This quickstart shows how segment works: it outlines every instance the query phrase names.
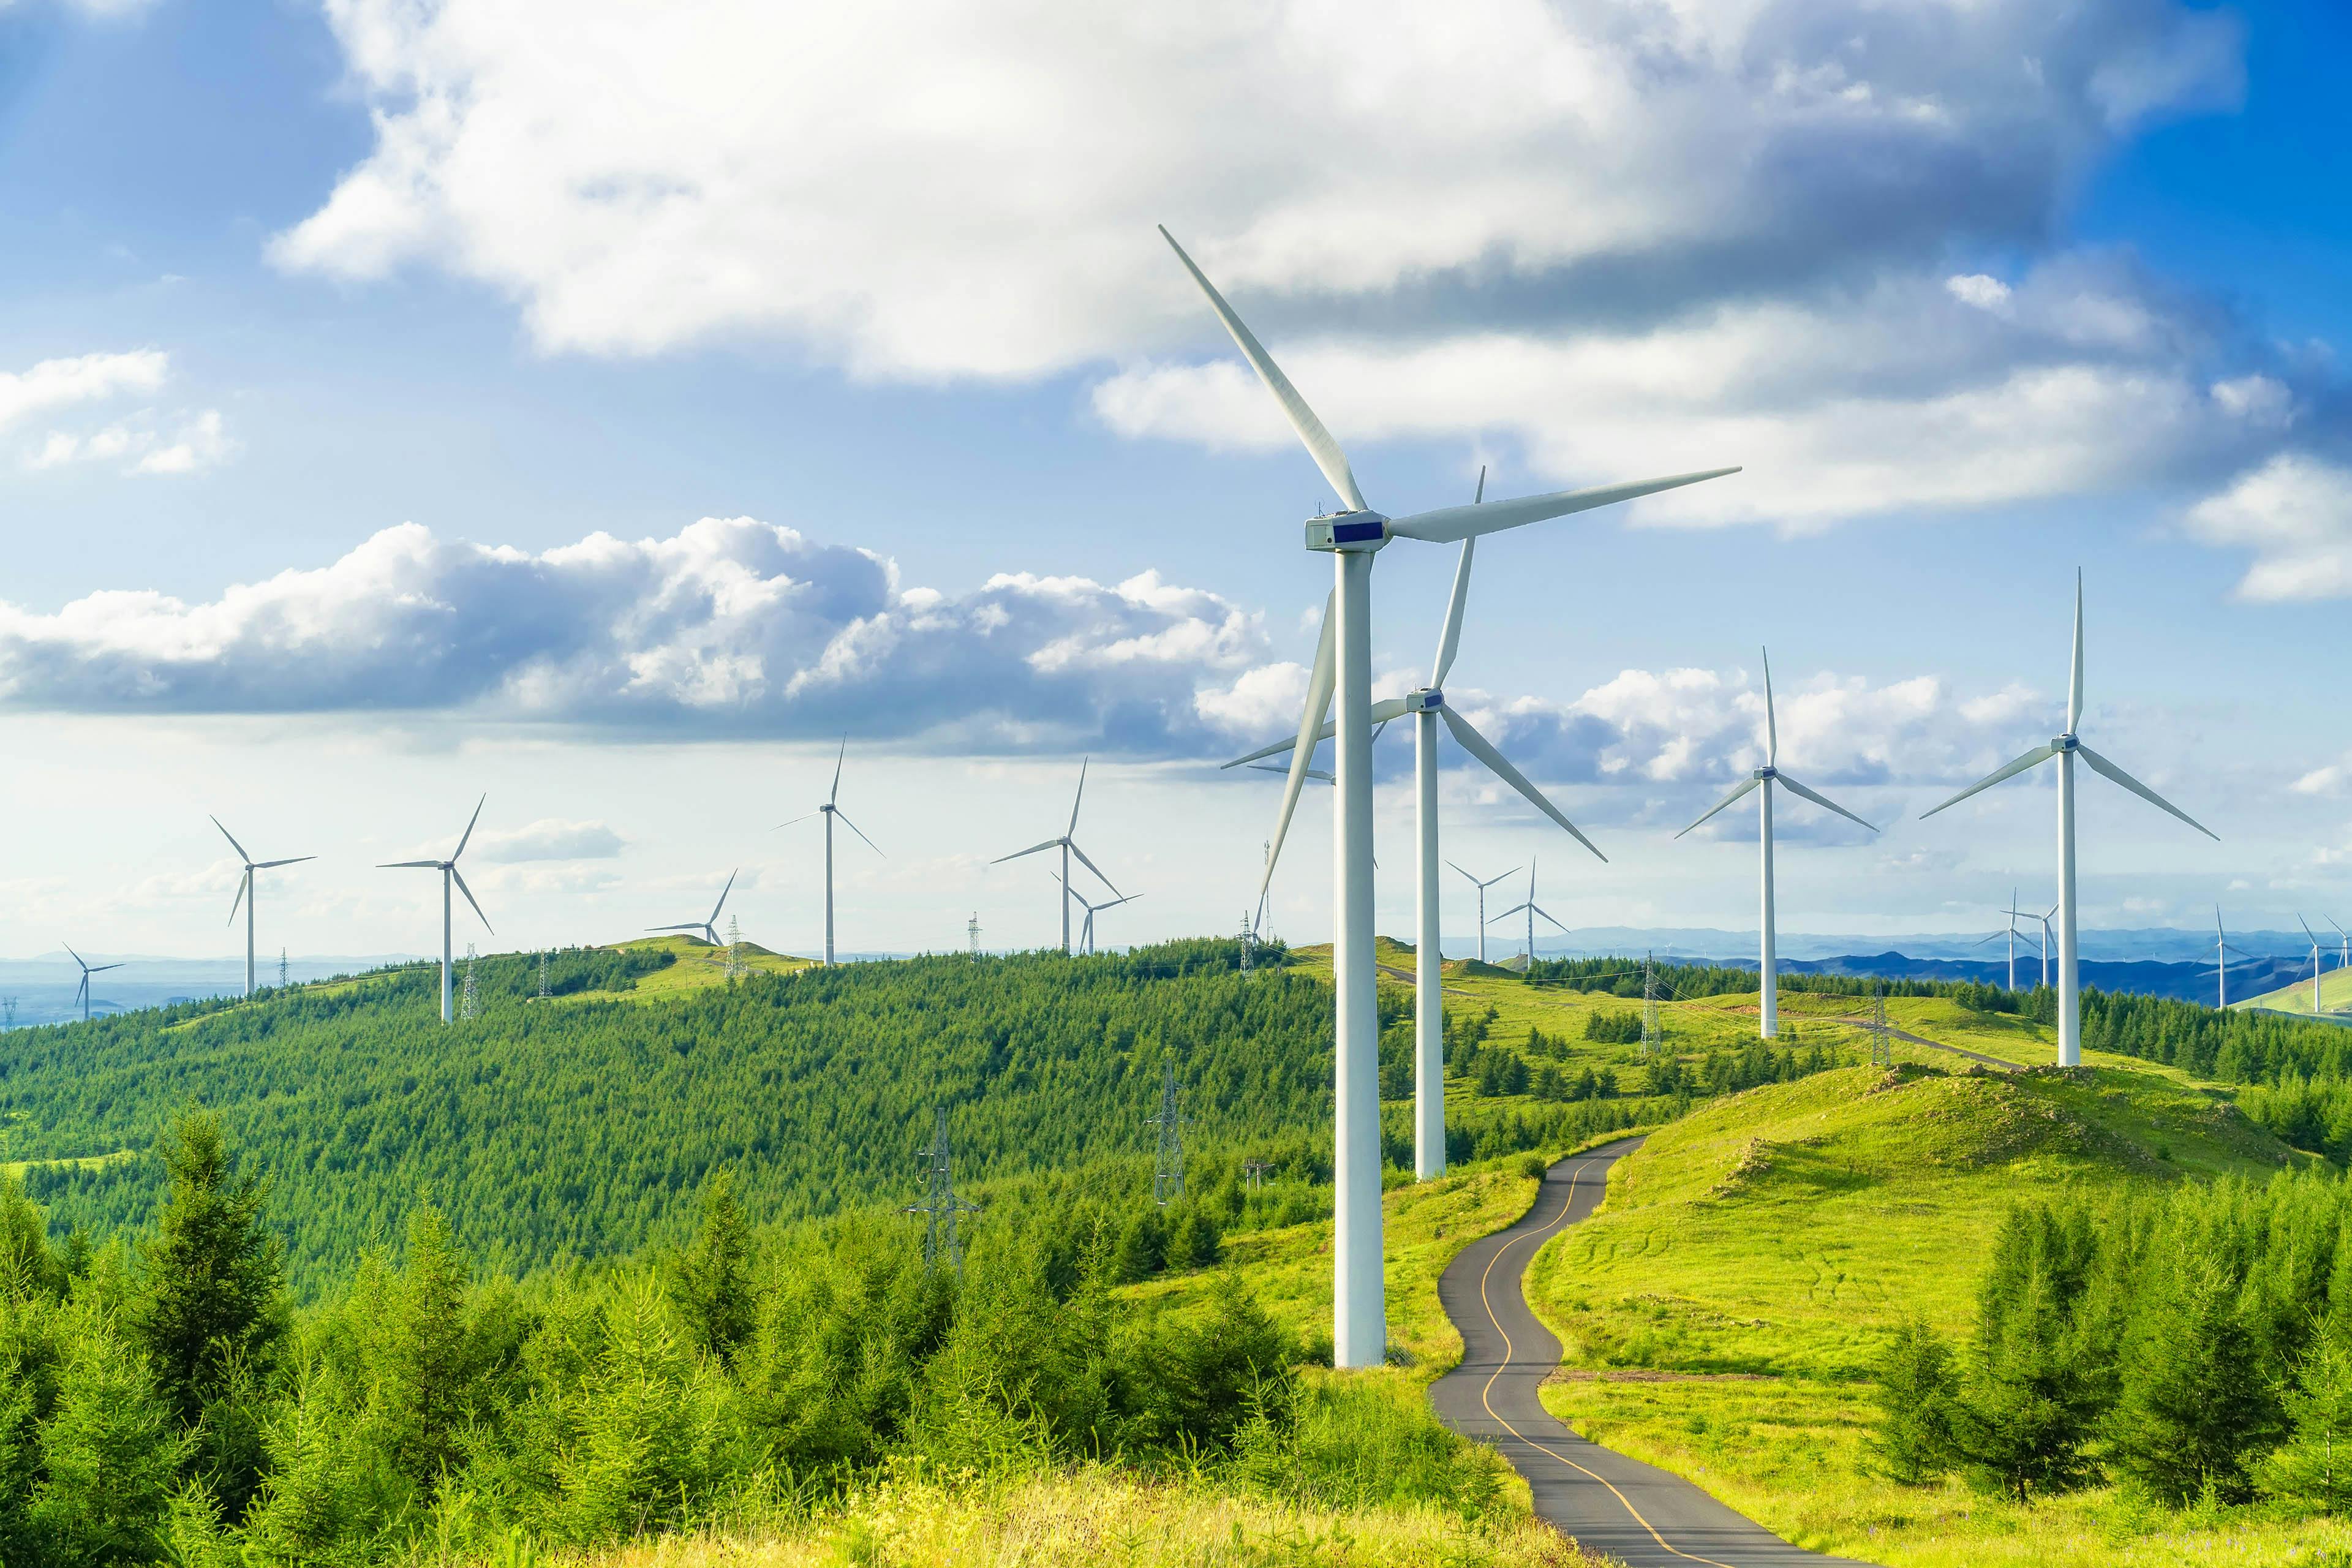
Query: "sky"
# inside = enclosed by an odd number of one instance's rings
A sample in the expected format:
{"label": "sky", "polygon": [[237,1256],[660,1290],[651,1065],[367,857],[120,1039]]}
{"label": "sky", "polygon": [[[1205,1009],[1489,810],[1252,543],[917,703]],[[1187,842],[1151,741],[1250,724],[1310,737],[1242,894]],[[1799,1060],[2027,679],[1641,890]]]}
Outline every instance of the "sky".
{"label": "sky", "polygon": [[[1483,877],[1537,861],[1538,902],[1570,926],[1754,926],[1754,818],[1741,809],[1675,837],[1762,758],[1762,653],[1769,646],[1783,767],[1885,831],[1782,804],[1780,927],[1886,934],[1995,928],[2005,900],[2054,898],[2054,793],[2046,769],[1922,822],[1927,806],[2062,728],[2075,572],[2086,595],[2087,741],[2219,834],[2218,845],[2099,780],[2084,783],[2081,839],[2086,925],[2273,928],[2352,917],[2352,735],[2341,690],[2352,576],[2349,107],[2335,80],[2352,18],[2327,0],[2231,7],[2164,0],[1586,0],[1103,7],[1072,4],[626,6],[585,0],[0,0],[0,952],[226,953],[239,867],[213,815],[258,858],[318,857],[263,877],[260,945],[312,954],[431,951],[435,879],[375,864],[447,853],[487,796],[465,867],[495,931],[458,927],[486,949],[607,940],[703,915],[731,871],[744,934],[799,952],[821,941],[822,824],[803,821],[843,768],[837,887],[841,945],[868,951],[1042,944],[1059,937],[1047,858],[987,863],[1063,830],[1086,762],[1078,842],[1131,903],[1102,917],[1106,942],[1234,929],[1253,899],[1280,781],[1216,763],[1294,730],[1330,566],[1299,541],[1331,493],[1154,229],[1181,237],[1345,445],[1371,505],[1390,514],[1498,498],[1738,463],[1738,476],[1485,541],[1448,697],[1601,846],[1599,862],[1448,743],[1441,788],[1445,854]],[[1455,552],[1400,540],[1374,574],[1378,694],[1426,680]],[[1306,799],[1273,886],[1273,928],[1294,942],[1328,937],[1329,792]],[[1411,741],[1399,728],[1379,743],[1380,924],[1410,933]],[[1475,927],[1467,881],[1448,877],[1448,942]]]}

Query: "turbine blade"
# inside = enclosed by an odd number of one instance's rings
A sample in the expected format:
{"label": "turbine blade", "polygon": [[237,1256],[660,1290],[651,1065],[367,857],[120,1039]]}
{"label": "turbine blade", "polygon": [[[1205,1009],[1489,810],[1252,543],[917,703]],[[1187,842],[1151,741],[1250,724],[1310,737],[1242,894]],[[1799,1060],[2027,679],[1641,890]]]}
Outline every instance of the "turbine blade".
{"label": "turbine blade", "polygon": [[2215,841],[2220,842],[2218,836],[2129,775],[2113,763],[2086,746],[2078,746],[2078,752],[2086,763],[2111,781],[2138,795]]}
{"label": "turbine blade", "polygon": [[1324,476],[1350,510],[1369,510],[1343,450],[1275,362],[1163,225],[1159,229],[1204,294],[1227,331],[1279,404]]}
{"label": "turbine blade", "polygon": [[645,929],[649,931],[699,931],[704,929],[704,922],[686,922],[678,924],[659,926]]}
{"label": "turbine blade", "polygon": [[777,825],[772,831],[780,830],[783,827],[794,825],[798,822],[824,815],[822,808],[820,808]]}
{"label": "turbine blade", "polygon": [[60,942],[73,958],[75,962],[86,971],[88,967],[86,962],[82,960],[79,954],[68,944]]}
{"label": "turbine blade", "polygon": [[1044,850],[1059,847],[1065,841],[1061,838],[1057,837],[1001,858],[988,864],[1000,864]]}
{"label": "turbine blade", "polygon": [[1874,832],[1880,831],[1877,827],[1784,773],[1775,775],[1780,784],[1806,800],[1847,818]]}
{"label": "turbine blade", "polygon": [[252,880],[253,868],[248,867],[241,877],[229,916],[224,925],[233,925],[235,916],[242,903]]}
{"label": "turbine blade", "polygon": [[1973,947],[1982,946],[1987,943],[2012,934],[2011,931],[2005,930],[1994,932],[1969,945]]}
{"label": "turbine blade", "polygon": [[1474,495],[1474,504],[1483,503],[1483,489],[1488,466],[1482,464]]}
{"label": "turbine blade", "polygon": [[877,855],[887,856],[868,837],[863,834],[846,816],[836,809],[835,815],[862,840],[867,843],[869,847],[873,848]]}
{"label": "turbine blade", "polygon": [[1538,905],[1532,909],[1533,913],[1551,924],[1563,934],[1568,934],[1570,929],[1550,915]]}
{"label": "turbine blade", "polygon": [[471,817],[458,846],[449,858],[452,864],[461,857],[474,829],[487,798],[485,794],[478,802],[477,809]]}
{"label": "turbine blade", "polygon": [[1457,742],[1605,863],[1608,858],[1495,748],[1481,736],[1456,710],[1448,705],[1438,710]]}
{"label": "turbine blade", "polygon": [[2077,595],[2074,627],[2066,734],[2072,735],[2077,733],[2083,705],[2084,671],[2084,666],[2083,574],[2078,566]]}
{"label": "turbine blade", "polygon": [[1964,799],[2021,773],[2056,754],[2055,748],[2045,743],[2021,756],[1922,815],[1921,819],[1936,815]]}
{"label": "turbine blade", "polygon": [[1760,781],[1752,776],[1742,783],[1705,814],[1675,837],[1678,838],[1688,834],[1759,787]]}
{"label": "turbine blade", "polygon": [[1091,860],[1076,843],[1072,842],[1069,846],[1071,853],[1103,882],[1105,886],[1116,894],[1118,890],[1114,883]]}
{"label": "turbine blade", "polygon": [[841,775],[843,763],[845,759],[845,733],[836,758],[836,771],[828,797],[828,804],[837,803],[838,786]]}
{"label": "turbine blade", "polygon": [[126,961],[120,961],[116,963],[92,966],[89,972],[93,973],[125,966]]}
{"label": "turbine blade", "polygon": [[1509,870],[1479,885],[1482,888],[1494,885],[1517,873],[1519,868],[1514,868]]}
{"label": "turbine blade", "polygon": [[1473,882],[1474,887],[1482,887],[1486,884],[1480,883],[1476,878],[1447,858],[1444,863],[1458,873]]}
{"label": "turbine blade", "polygon": [[[1457,654],[1473,562],[1475,541],[1474,537],[1463,541],[1451,595],[1429,684],[1432,689],[1441,689]],[[1481,485],[1483,490],[1483,468]]]}
{"label": "turbine blade", "polygon": [[713,910],[712,914],[705,924],[715,927],[715,921],[718,915],[722,910],[727,898],[731,891],[732,883],[740,874],[740,868],[732,871]]}
{"label": "turbine blade", "polygon": [[1336,594],[1328,597],[1316,658],[1292,754],[1290,771],[1253,908],[1263,908],[1299,795],[1310,768],[1315,742],[1328,716],[1336,680]]}
{"label": "turbine blade", "polygon": [[1531,907],[1528,903],[1523,903],[1488,918],[1487,923],[1496,923],[1501,921],[1524,912]]}
{"label": "turbine blade", "polygon": [[210,817],[238,855],[240,861],[249,865],[251,862],[249,855],[228,831],[216,816]]}
{"label": "turbine blade", "polygon": [[[1335,775],[1328,772],[1309,767],[1303,775],[1309,780],[1329,784],[1336,784]],[[1254,763],[1248,765],[1252,771],[1263,771],[1278,774],[1287,775],[1289,768],[1270,763]]]}
{"label": "turbine blade", "polygon": [[1371,703],[1367,711],[1368,720],[1376,726],[1382,726],[1403,716],[1408,710],[1406,700],[1402,698],[1393,698]]}
{"label": "turbine blade", "polygon": [[297,857],[257,863],[249,868],[254,870],[277,868],[317,859],[316,856]]}
{"label": "turbine blade", "polygon": [[1741,471],[1734,467],[1544,495],[1486,505],[1482,503],[1434,510],[1388,522],[1391,534],[1433,542],[1454,542],[1552,518],[1612,504]]}
{"label": "turbine blade", "polygon": [[[1221,765],[1221,771],[1244,765],[1253,764],[1265,758],[1277,753],[1294,751],[1298,742],[1297,736],[1266,745]],[[1317,742],[1332,738],[1336,729],[1336,724],[1324,723],[1318,732]]]}
{"label": "turbine blade", "polygon": [[419,860],[417,861],[389,863],[379,863],[376,868],[421,868],[439,869],[445,863],[436,860]]}
{"label": "turbine blade", "polygon": [[464,896],[484,925],[486,930],[495,935],[495,931],[461,876],[452,864],[448,872],[458,889]]}
{"label": "turbine blade", "polygon": [[1769,671],[1768,649],[1759,649],[1762,656],[1768,723],[1768,766],[1777,766],[1777,721]]}
{"label": "turbine blade", "polygon": [[1074,800],[1073,812],[1065,837],[1074,834],[1078,819],[1087,772],[1090,759],[1082,759],[1081,775]]}
{"label": "turbine blade", "polygon": [[2317,942],[2317,939],[2305,920],[2298,913],[2298,921],[2305,931],[2307,935],[2315,946]]}

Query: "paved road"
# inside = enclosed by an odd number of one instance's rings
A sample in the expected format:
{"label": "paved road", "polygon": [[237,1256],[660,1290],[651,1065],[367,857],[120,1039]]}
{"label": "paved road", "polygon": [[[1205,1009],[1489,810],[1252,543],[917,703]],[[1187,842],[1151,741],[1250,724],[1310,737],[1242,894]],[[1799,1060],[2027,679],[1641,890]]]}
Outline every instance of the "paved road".
{"label": "paved road", "polygon": [[1627,1139],[1559,1163],[1548,1173],[1533,1210],[1517,1225],[1475,1243],[1454,1258],[1440,1280],[1441,1301],[1465,1341],[1464,1363],[1432,1386],[1432,1400],[1441,1419],[1457,1431],[1495,1447],[1529,1482],[1537,1512],[1586,1549],[1638,1568],[1681,1568],[1693,1563],[1720,1568],[1811,1568],[1850,1562],[1801,1552],[1679,1478],[1580,1438],[1541,1407],[1537,1388],[1559,1362],[1559,1344],[1526,1307],[1520,1281],[1529,1258],[1556,1229],[1588,1217],[1602,1198],[1609,1166],[1642,1141]]}

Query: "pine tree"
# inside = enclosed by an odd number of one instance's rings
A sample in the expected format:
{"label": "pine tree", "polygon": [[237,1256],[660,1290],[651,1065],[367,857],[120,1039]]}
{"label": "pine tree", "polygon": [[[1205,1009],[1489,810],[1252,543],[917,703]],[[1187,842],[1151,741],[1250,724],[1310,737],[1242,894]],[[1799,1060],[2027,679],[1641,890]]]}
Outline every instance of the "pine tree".
{"label": "pine tree", "polygon": [[194,1426],[209,1404],[227,1394],[238,1363],[264,1362],[275,1348],[286,1324],[278,1240],[260,1223],[268,1185],[262,1179],[237,1176],[216,1115],[192,1111],[182,1118],[161,1148],[170,1184],[169,1198],[153,1231],[140,1246],[140,1282],[130,1317],[131,1332],[151,1361],[156,1390],[183,1425]]}
{"label": "pine tree", "polygon": [[1979,1322],[1953,1426],[1960,1452],[1978,1480],[2015,1496],[2065,1489],[2086,1479],[2092,1468],[2083,1450],[2099,1409],[2098,1387],[2087,1374],[2072,1320],[2093,1246],[2088,1218],[2077,1211],[2063,1216],[2042,1207],[2012,1210],[1996,1236],[1992,1261],[1979,1292]]}
{"label": "pine tree", "polygon": [[375,1360],[372,1405],[387,1436],[390,1457],[401,1474],[424,1495],[432,1496],[444,1471],[457,1463],[472,1378],[465,1314],[471,1273],[437,1208],[422,1209],[410,1223],[403,1268],[390,1289]]}
{"label": "pine tree", "polygon": [[1929,1325],[1916,1321],[1901,1325],[1880,1357],[1876,1370],[1879,1422],[1870,1446],[1890,1478],[1905,1484],[1919,1485],[1948,1471],[1957,1457],[1952,1426],[1958,1382],[1951,1349]]}
{"label": "pine tree", "polygon": [[2250,1492],[2246,1464],[2275,1428],[2275,1414],[2263,1384],[2252,1335],[2235,1310],[2239,1281],[2199,1238],[2185,1238],[2148,1283],[2157,1294],[2136,1315],[2122,1360],[2119,1398],[2110,1424],[2116,1468],[2169,1500],[2184,1501],[2210,1487],[2224,1500],[2239,1500]]}
{"label": "pine tree", "polygon": [[735,1196],[735,1181],[731,1169],[720,1166],[707,1179],[702,1194],[700,1224],[693,1246],[676,1261],[667,1282],[670,1297],[695,1347],[704,1353],[730,1357],[751,1337],[756,1320],[757,1303],[750,1275],[750,1229]]}
{"label": "pine tree", "polygon": [[168,1408],[151,1393],[141,1358],[105,1324],[84,1313],[60,1377],[55,1411],[40,1428],[39,1446],[44,1476],[31,1500],[26,1519],[50,1560],[61,1563],[146,1563],[156,1559],[183,1447]]}
{"label": "pine tree", "polygon": [[2288,1439],[2259,1464],[2253,1476],[2260,1491],[2336,1514],[2352,1508],[2352,1296],[2332,1301],[2284,1397],[2284,1413],[2292,1432]]}

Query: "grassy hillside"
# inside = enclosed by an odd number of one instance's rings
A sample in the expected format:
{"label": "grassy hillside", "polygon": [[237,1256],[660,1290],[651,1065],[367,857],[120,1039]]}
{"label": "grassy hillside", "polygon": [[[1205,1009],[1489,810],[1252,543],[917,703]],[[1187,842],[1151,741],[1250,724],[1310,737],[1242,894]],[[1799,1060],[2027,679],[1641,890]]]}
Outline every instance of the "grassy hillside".
{"label": "grassy hillside", "polygon": [[[2231,1003],[2231,1009],[2261,1009],[2305,1014],[2312,1012],[2312,987],[2307,972],[2304,979],[2263,994]],[[2335,954],[2329,954],[2322,971],[2320,987],[2320,1009],[2327,1014],[2352,1014],[2352,970],[2335,967]]]}
{"label": "grassy hillside", "polygon": [[2303,1562],[2305,1553],[2352,1547],[2352,1529],[2269,1518],[2250,1508],[2181,1514],[2095,1489],[2024,1506],[1948,1486],[1913,1489],[1874,1479],[1864,1441],[1874,1414],[1868,1374],[1891,1330],[1914,1314],[1955,1333],[1966,1331],[1991,1234],[2011,1200],[2075,1187],[2150,1186],[2232,1174],[2256,1178],[2309,1161],[2249,1121],[2227,1099],[2174,1070],[2113,1059],[2077,1072],[1852,1068],[1717,1100],[1660,1131],[1616,1170],[1603,1211],[1548,1246],[1530,1270],[1530,1299],[1567,1346],[1567,1373],[1546,1391],[1553,1409],[1592,1436],[1698,1480],[1743,1510],[1801,1542],[1892,1565]]}

